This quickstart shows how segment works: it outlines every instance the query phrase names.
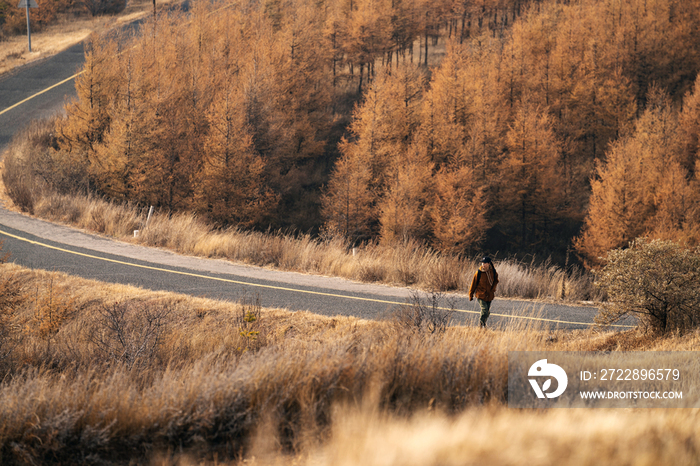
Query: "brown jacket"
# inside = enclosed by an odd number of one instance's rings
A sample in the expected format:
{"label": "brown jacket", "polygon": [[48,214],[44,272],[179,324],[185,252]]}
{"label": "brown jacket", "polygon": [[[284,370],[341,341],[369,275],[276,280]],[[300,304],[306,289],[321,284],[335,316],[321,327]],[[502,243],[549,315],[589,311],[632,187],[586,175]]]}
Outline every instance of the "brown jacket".
{"label": "brown jacket", "polygon": [[475,294],[477,298],[488,302],[493,301],[498,283],[498,275],[495,269],[491,266],[488,271],[484,271],[480,268],[474,275],[469,291],[469,297],[471,301]]}

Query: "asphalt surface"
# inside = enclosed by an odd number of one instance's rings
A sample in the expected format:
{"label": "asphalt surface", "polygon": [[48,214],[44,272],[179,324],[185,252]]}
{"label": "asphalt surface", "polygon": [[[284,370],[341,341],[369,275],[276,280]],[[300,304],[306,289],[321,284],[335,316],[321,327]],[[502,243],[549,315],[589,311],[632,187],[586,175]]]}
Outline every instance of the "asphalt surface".
{"label": "asphalt surface", "polygon": [[[114,241],[28,217],[0,208],[0,240],[4,241],[3,250],[11,254],[11,261],[27,267],[63,272],[91,279],[133,285],[152,290],[164,290],[217,299],[236,300],[258,296],[263,306],[309,311],[327,315],[350,315],[371,319],[387,316],[416,294],[427,304],[427,295],[405,288],[363,284],[341,279],[278,271],[233,264],[229,262],[181,256],[167,251]],[[58,55],[24,67],[0,78],[0,154],[5,150],[12,137],[32,120],[61,112],[65,101],[75,96],[74,77],[83,62],[83,45],[79,44]],[[595,307],[549,304],[497,298],[493,304],[490,325],[497,328],[511,321],[551,328],[587,328],[598,311]],[[454,309],[453,322],[474,325],[478,322],[477,305],[463,294],[452,293],[441,298],[439,306],[444,309]]]}
{"label": "asphalt surface", "polygon": [[[425,306],[430,306],[428,294],[407,288],[365,284],[343,279],[272,270],[232,263],[224,260],[206,259],[181,255],[165,250],[112,240],[67,227],[46,222],[0,208],[0,238],[3,242],[3,251],[11,254],[10,261],[26,267],[62,272],[91,279],[136,286],[148,289],[170,291],[196,296],[235,301],[259,296],[262,306],[309,311],[326,315],[350,315],[370,319],[386,317],[417,296]],[[552,328],[587,328],[597,312],[597,308],[516,300],[495,299],[490,324],[496,328],[510,322]],[[479,313],[475,301],[470,301],[462,292],[441,295],[438,305],[443,311],[453,311],[452,318],[455,323],[476,325]]]}
{"label": "asphalt surface", "polygon": [[[84,44],[80,43],[52,57],[29,64],[11,73],[0,76],[0,154],[7,148],[14,134],[24,128],[34,119],[45,118],[62,112],[65,100],[76,96],[74,79],[66,80],[80,71],[84,62]],[[37,97],[26,100],[41,91],[46,91]],[[14,107],[10,108],[20,102],[24,102]]]}

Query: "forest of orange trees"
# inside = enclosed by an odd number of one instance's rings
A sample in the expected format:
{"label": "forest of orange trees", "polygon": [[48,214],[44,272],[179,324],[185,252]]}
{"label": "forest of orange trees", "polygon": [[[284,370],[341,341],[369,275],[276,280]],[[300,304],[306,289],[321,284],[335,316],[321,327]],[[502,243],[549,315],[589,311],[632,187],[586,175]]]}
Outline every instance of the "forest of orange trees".
{"label": "forest of orange trees", "polygon": [[143,25],[138,35],[95,39],[87,53],[84,72],[76,81],[78,96],[58,122],[51,157],[56,166],[69,166],[74,182],[65,184],[115,200],[155,206],[168,211],[190,210],[220,226],[343,234],[353,241],[375,240],[394,245],[413,238],[441,251],[461,254],[492,253],[561,258],[570,250],[591,265],[606,251],[643,235],[697,245],[700,239],[700,80],[700,0],[238,0],[233,3],[194,1],[186,13],[164,14]]}

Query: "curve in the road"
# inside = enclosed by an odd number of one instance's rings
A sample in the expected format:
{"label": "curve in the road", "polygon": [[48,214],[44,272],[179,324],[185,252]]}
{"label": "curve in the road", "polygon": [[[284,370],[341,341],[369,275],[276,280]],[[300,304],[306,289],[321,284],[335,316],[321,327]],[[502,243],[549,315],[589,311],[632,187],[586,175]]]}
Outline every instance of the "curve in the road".
{"label": "curve in the road", "polygon": [[[255,267],[240,266],[222,261],[181,256],[151,248],[123,243],[117,244],[128,256],[113,255],[108,252],[58,243],[6,227],[0,230],[0,236],[6,240],[6,249],[11,252],[17,263],[31,267],[58,270],[90,278],[186,293],[234,300],[252,292],[263,293],[263,300],[267,306],[304,310],[330,315],[345,314],[373,319],[404,304],[415,290],[363,284],[340,279],[266,270]],[[527,315],[521,315],[526,308],[534,311],[535,303],[512,300],[497,300],[497,307],[510,309],[510,313],[495,312],[491,314],[496,321],[521,320],[539,321],[550,327],[585,328],[592,324],[593,309],[558,305],[541,305],[543,313],[578,314],[581,320]],[[467,302],[465,296],[451,295],[443,298],[443,302],[452,301],[452,306],[440,305],[439,309],[446,311],[452,310],[462,316],[456,320],[465,323],[472,321],[469,317],[479,315],[478,311],[462,308]],[[115,243],[72,230],[72,243],[95,246]],[[54,229],[53,237],[65,235],[66,227],[53,227],[46,223],[34,220],[43,224],[42,228]],[[4,210],[1,223],[10,223],[12,214]],[[149,258],[149,261],[134,260],[135,257]],[[24,223],[33,221],[24,217]],[[158,262],[166,262],[169,268]]]}

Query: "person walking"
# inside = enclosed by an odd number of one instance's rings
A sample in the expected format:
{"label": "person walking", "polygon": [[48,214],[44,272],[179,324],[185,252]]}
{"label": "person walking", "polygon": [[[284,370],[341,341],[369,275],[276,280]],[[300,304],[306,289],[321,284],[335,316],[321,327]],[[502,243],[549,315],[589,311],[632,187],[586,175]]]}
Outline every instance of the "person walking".
{"label": "person walking", "polygon": [[481,260],[481,264],[474,276],[469,291],[469,300],[472,301],[475,295],[481,308],[480,323],[480,327],[485,328],[487,320],[490,314],[490,307],[495,295],[496,288],[498,284],[498,275],[492,262],[489,257],[485,257]]}

